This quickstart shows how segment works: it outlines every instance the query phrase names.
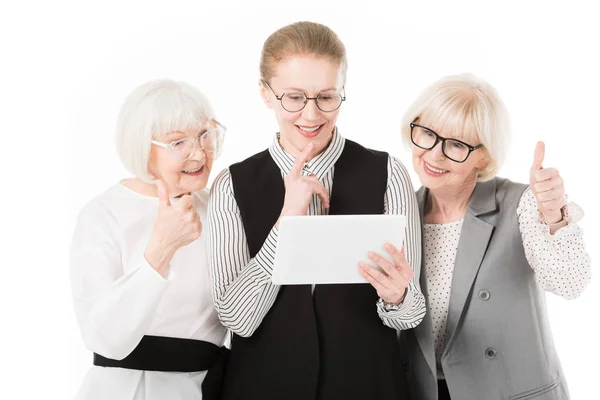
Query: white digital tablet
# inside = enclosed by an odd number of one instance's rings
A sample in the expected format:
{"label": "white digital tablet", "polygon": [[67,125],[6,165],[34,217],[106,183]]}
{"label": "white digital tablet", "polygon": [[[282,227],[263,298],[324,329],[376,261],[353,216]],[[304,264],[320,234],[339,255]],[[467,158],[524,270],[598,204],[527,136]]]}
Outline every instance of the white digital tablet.
{"label": "white digital tablet", "polygon": [[376,266],[368,257],[368,251],[374,251],[391,261],[391,257],[384,249],[385,243],[390,243],[400,250],[404,241],[406,222],[406,218],[401,215],[332,215],[330,216],[311,216],[283,217],[280,222],[272,281],[278,285],[316,284],[367,283],[360,273],[358,263],[364,261]]}

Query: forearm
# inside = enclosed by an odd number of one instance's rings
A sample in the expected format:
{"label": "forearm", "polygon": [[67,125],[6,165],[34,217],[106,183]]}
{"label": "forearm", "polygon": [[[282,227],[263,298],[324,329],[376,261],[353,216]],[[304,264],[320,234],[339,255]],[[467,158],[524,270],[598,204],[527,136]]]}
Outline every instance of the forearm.
{"label": "forearm", "polygon": [[118,279],[110,285],[102,290],[93,287],[74,296],[75,307],[84,341],[88,349],[109,358],[121,359],[127,356],[136,346],[149,329],[163,295],[169,283],[148,264],[143,264],[134,270]]}

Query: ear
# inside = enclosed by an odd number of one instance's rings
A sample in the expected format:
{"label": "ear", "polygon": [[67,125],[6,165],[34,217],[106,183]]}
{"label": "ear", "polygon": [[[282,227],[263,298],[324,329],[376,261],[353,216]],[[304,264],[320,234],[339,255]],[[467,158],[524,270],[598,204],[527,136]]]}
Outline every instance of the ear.
{"label": "ear", "polygon": [[258,82],[259,86],[260,94],[265,104],[268,108],[272,109],[274,105],[273,104],[272,99],[271,101],[272,94],[261,79],[260,78]]}
{"label": "ear", "polygon": [[476,168],[479,170],[483,170],[487,168],[491,162],[491,159],[489,158],[490,157],[486,155],[482,157],[481,158],[478,162],[477,161]]}

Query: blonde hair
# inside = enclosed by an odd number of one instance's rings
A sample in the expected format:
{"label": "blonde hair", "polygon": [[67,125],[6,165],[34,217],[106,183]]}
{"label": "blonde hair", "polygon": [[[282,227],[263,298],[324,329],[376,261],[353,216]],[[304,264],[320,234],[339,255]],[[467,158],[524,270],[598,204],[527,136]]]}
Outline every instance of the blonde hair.
{"label": "blonde hair", "polygon": [[478,170],[478,181],[486,181],[495,177],[504,162],[510,139],[510,125],[507,110],[496,90],[487,82],[471,74],[461,74],[443,78],[424,90],[414,103],[409,107],[402,120],[402,136],[405,144],[411,145],[411,134],[410,123],[418,120],[419,124],[426,126],[443,136],[455,138],[463,140],[473,146],[480,143],[485,146],[478,151],[484,151],[487,159],[487,165]]}
{"label": "blonde hair", "polygon": [[260,70],[261,78],[268,82],[275,74],[274,70],[277,64],[293,56],[300,55],[311,55],[328,58],[339,65],[342,76],[342,81],[345,82],[347,67],[347,57],[345,47],[334,31],[324,25],[312,22],[303,21],[291,24],[277,30],[268,37],[263,46],[260,63]]}
{"label": "blonde hair", "polygon": [[151,141],[160,138],[172,131],[184,131],[188,129],[201,129],[208,120],[213,118],[213,111],[206,97],[196,88],[184,82],[177,82],[169,80],[154,80],[146,83],[136,88],[126,99],[119,114],[117,125],[116,143],[117,151],[124,166],[133,174],[148,183],[155,182],[148,169],[151,150]]}

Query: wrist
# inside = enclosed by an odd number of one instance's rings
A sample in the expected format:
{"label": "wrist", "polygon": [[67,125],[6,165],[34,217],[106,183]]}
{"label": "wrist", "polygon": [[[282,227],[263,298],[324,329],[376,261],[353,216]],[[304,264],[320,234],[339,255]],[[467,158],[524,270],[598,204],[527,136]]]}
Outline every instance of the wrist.
{"label": "wrist", "polygon": [[386,311],[394,311],[400,308],[401,307],[403,302],[406,297],[408,291],[408,287],[407,287],[402,295],[399,299],[390,299],[390,302],[385,299],[381,299],[383,307]]}
{"label": "wrist", "polygon": [[164,275],[165,270],[167,269],[175,252],[170,246],[155,246],[150,244],[144,253],[144,256],[149,265],[162,275]]}
{"label": "wrist", "polygon": [[560,209],[548,214],[540,212],[541,219],[543,223],[547,225],[552,227],[554,225],[562,224],[566,225],[570,222],[570,218],[567,205],[565,203]]}
{"label": "wrist", "polygon": [[297,216],[301,214],[299,214],[284,208],[281,212],[279,217],[275,225],[276,228],[279,229],[279,225],[281,220],[281,218],[288,216]]}

